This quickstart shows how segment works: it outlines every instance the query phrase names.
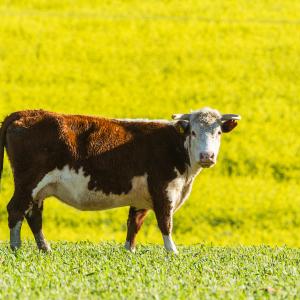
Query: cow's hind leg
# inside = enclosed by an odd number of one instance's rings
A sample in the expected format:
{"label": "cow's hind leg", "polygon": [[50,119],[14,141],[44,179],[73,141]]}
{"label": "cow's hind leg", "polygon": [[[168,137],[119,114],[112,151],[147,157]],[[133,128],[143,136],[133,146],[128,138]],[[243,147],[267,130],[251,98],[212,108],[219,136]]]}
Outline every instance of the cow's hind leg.
{"label": "cow's hind leg", "polygon": [[42,218],[43,204],[40,205],[40,206],[36,203],[34,203],[31,209],[30,209],[26,215],[26,219],[31,230],[34,236],[37,246],[40,250],[46,251],[46,252],[51,250],[50,246],[49,246],[44,237],[42,230]]}
{"label": "cow's hind leg", "polygon": [[125,244],[125,248],[130,251],[134,252],[135,251],[135,247],[136,241],[135,242],[136,236],[142,225],[144,221],[148,211],[147,209],[137,209],[134,207],[130,207],[128,219],[127,224],[127,236]]}
{"label": "cow's hind leg", "polygon": [[23,222],[26,210],[30,207],[30,202],[29,200],[30,198],[26,196],[26,193],[20,193],[15,191],[14,195],[10,201],[7,206],[8,216],[8,225],[10,229],[10,245],[11,249],[15,250],[21,247],[21,232],[22,222]]}

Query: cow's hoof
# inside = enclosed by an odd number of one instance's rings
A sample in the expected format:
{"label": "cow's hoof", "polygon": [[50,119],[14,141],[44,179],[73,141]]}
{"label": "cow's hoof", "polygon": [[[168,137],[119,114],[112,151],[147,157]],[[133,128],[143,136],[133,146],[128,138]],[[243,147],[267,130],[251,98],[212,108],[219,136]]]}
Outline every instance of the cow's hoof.
{"label": "cow's hoof", "polygon": [[50,246],[51,245],[45,244],[39,247],[40,252],[41,251],[47,253],[51,252],[52,250]]}
{"label": "cow's hoof", "polygon": [[10,247],[12,251],[18,251],[16,250],[20,249],[21,245],[21,243],[16,243],[12,244],[11,242]]}
{"label": "cow's hoof", "polygon": [[135,247],[133,247],[131,246],[129,241],[126,241],[124,246],[126,250],[131,251],[129,252],[135,253]]}
{"label": "cow's hoof", "polygon": [[166,250],[168,254],[178,255],[179,253],[177,249],[173,250]]}

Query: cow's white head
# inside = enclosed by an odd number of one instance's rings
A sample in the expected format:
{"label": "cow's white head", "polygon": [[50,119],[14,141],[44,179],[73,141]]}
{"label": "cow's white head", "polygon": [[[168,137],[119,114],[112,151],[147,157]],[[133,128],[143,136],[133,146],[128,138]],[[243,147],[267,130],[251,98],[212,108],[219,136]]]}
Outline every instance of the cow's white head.
{"label": "cow's white head", "polygon": [[207,168],[212,167],[216,162],[220,146],[221,136],[222,132],[229,132],[237,126],[237,120],[241,119],[240,115],[230,114],[225,114],[221,115],[218,111],[210,108],[203,108],[203,109],[187,114],[176,114],[171,117],[176,120],[177,120],[180,127],[183,128],[187,135],[185,142],[185,147],[188,149],[191,165],[199,165],[200,167]]}

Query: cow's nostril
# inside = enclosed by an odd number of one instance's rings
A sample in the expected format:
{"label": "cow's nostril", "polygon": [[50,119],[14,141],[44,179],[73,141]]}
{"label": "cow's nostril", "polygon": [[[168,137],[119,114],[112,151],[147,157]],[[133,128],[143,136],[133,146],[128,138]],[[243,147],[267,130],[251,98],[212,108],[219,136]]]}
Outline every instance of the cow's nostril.
{"label": "cow's nostril", "polygon": [[200,155],[200,161],[206,162],[211,161],[213,161],[215,157],[215,154],[212,152],[201,152]]}

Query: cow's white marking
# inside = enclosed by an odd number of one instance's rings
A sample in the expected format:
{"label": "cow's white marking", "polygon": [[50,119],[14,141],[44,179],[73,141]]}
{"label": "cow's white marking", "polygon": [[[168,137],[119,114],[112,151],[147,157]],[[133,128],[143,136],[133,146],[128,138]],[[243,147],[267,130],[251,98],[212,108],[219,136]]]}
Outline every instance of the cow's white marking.
{"label": "cow's white marking", "polygon": [[198,168],[195,175],[195,170],[191,170],[189,167],[186,172],[182,174],[175,168],[174,170],[177,174],[176,178],[169,182],[166,190],[167,192],[168,198],[171,203],[172,209],[174,211],[178,210],[183,204],[189,196],[191,192],[193,181],[195,177],[200,171],[199,166]]}
{"label": "cow's white marking", "polygon": [[30,203],[29,208],[25,211],[25,215],[29,216],[30,218],[32,215],[32,203]]}
{"label": "cow's white marking", "polygon": [[124,245],[127,250],[131,250],[130,243],[129,241],[125,241],[125,245]]}
{"label": "cow's white marking", "polygon": [[124,206],[133,206],[139,209],[143,208],[148,209],[152,209],[152,201],[149,193],[147,179],[147,174],[133,177],[131,182],[132,188],[127,194],[123,193],[119,195],[111,193],[107,195],[101,191],[91,190],[88,189],[88,184],[92,176],[84,174],[83,168],[79,168],[78,173],[67,165],[61,170],[55,169],[46,174],[43,178],[33,190],[32,193],[32,198],[40,203],[47,197],[54,196],[58,198],[62,201],[72,206],[82,210],[100,210]]}
{"label": "cow's white marking", "polygon": [[171,203],[172,209],[175,210],[176,210],[178,206],[182,204],[182,200],[186,200],[184,199],[182,199],[182,192],[184,187],[186,183],[186,178],[185,173],[181,175],[175,167],[175,171],[177,175],[177,177],[171,181],[169,183],[166,190],[168,198]]}
{"label": "cow's white marking", "polygon": [[22,225],[22,221],[18,221],[14,227],[10,229],[10,246],[13,250],[17,249],[21,247],[21,239],[20,234]]}
{"label": "cow's white marking", "polygon": [[177,249],[172,239],[171,235],[163,235],[164,245],[166,250],[172,252],[174,252],[176,254],[178,253]]}

